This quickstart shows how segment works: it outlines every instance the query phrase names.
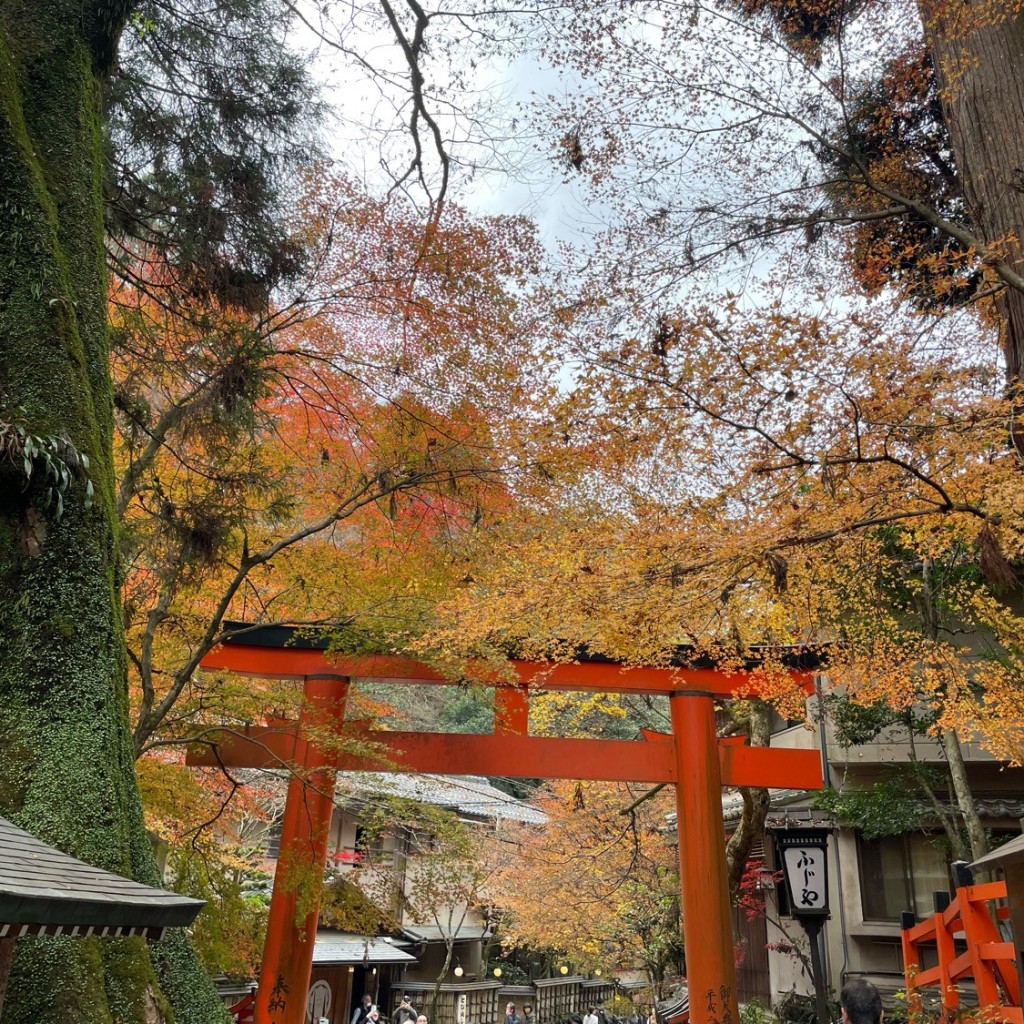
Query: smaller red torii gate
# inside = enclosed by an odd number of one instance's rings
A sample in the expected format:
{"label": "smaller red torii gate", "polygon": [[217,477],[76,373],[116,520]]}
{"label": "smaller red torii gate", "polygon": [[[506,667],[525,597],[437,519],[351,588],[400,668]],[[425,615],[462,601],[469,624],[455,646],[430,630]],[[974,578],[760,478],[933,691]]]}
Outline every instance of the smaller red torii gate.
{"label": "smaller red torii gate", "polygon": [[[201,661],[204,670],[228,670],[252,676],[303,680],[304,705],[298,721],[247,727],[243,734],[226,731],[214,744],[189,749],[188,763],[196,766],[268,767],[295,766],[285,805],[280,850],[255,1007],[254,1024],[303,1024],[319,907],[313,907],[298,928],[296,888],[280,884],[292,865],[325,864],[337,770],[388,771],[663,783],[675,785],[683,922],[692,1020],[712,1024],[739,1024],[720,789],[722,785],[817,789],[822,785],[820,757],[817,751],[747,747],[740,736],[718,741],[714,713],[714,699],[756,696],[744,671],[722,671],[709,662],[656,667],[630,666],[585,653],[574,663],[509,660],[514,682],[493,676],[481,682],[495,688],[494,734],[433,734],[373,730],[367,722],[344,721],[350,679],[451,685],[451,681],[423,662],[396,656],[328,654],[326,645],[291,627],[261,627],[228,623],[225,641]],[[528,693],[530,686],[552,690],[654,694],[670,697],[672,734],[645,732],[640,742],[528,736]],[[376,757],[325,750],[309,734],[325,730],[372,742],[387,751]],[[816,658],[796,651],[785,662],[806,690],[811,689]]]}

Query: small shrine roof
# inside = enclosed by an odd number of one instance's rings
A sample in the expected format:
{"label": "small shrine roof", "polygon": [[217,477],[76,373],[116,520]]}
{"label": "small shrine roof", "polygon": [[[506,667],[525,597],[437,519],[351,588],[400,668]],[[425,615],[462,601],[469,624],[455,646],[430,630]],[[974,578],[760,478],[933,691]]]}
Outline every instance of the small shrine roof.
{"label": "small shrine roof", "polygon": [[166,928],[188,926],[195,918],[204,902],[161,889],[148,886],[78,860],[41,841],[0,816],[0,938],[30,934],[119,935],[142,934],[155,939]]}

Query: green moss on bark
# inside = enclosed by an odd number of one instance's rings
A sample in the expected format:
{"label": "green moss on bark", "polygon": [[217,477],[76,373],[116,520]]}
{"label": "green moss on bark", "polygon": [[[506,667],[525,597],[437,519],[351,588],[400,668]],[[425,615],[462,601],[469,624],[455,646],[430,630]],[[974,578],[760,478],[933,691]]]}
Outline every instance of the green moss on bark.
{"label": "green moss on bark", "polygon": [[73,1021],[85,1024],[107,1024],[109,1016],[105,1014],[106,1003],[103,982],[102,961],[99,939],[55,938],[20,939],[12,968],[3,1017],[3,1021]]}
{"label": "green moss on bark", "polygon": [[161,941],[151,946],[151,956],[164,992],[174,1009],[177,1024],[225,1024],[229,1019],[223,1004],[201,968],[192,949],[181,932],[170,932]]}
{"label": "green moss on bark", "polygon": [[173,1020],[174,1016],[166,998],[154,980],[144,939],[139,938],[105,941],[103,951],[107,1002],[113,1019],[124,1024],[136,1021],[140,1024],[145,1024],[154,1014],[165,1020]]}
{"label": "green moss on bark", "polygon": [[[33,833],[84,860],[152,884],[159,883],[138,800],[129,730],[124,639],[120,605],[112,456],[112,418],[100,176],[100,119],[97,40],[115,30],[130,4],[53,0],[0,0],[0,417],[16,409],[33,435],[63,437],[88,457],[96,499],[87,504],[81,483],[66,497],[64,516],[55,517],[38,482],[24,490],[24,473],[0,467],[0,750],[0,811]],[[127,1024],[173,1018],[145,943],[138,940],[37,939],[18,943],[2,1024]],[[158,958],[180,1021],[211,1023],[225,1018],[211,986],[179,936],[173,972]]]}

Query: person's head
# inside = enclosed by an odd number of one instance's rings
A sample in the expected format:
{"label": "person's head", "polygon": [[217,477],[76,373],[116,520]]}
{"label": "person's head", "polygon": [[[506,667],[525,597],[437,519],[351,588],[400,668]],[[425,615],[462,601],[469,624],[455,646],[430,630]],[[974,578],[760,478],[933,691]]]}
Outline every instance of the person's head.
{"label": "person's head", "polygon": [[420,1014],[416,1019],[416,1024],[428,1024],[427,1018],[424,1014]]}
{"label": "person's head", "polygon": [[533,1009],[530,1004],[525,1004],[523,1008],[523,1014],[528,1017],[532,1015]]}
{"label": "person's head", "polygon": [[506,1006],[506,1014],[514,1014],[516,1008],[514,1002],[509,1002]]}
{"label": "person's head", "polygon": [[588,1007],[588,1015],[595,1015],[596,1011],[596,1007],[590,1006],[592,1007]]}
{"label": "person's head", "polygon": [[880,995],[876,987],[863,979],[856,979],[847,983],[841,990],[840,999],[844,1024],[881,1024],[883,1013]]}
{"label": "person's head", "polygon": [[368,1007],[372,1005],[373,1001],[371,995],[367,993],[362,997],[362,1001],[363,1005]]}

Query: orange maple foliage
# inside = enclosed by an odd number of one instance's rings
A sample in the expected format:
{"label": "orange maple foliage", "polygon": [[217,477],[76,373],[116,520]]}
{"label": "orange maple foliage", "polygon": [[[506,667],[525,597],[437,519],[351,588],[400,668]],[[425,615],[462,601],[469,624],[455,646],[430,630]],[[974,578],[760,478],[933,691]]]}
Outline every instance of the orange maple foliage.
{"label": "orange maple foliage", "polygon": [[531,380],[524,318],[531,315],[527,286],[537,258],[527,223],[498,218],[476,221],[455,206],[425,228],[400,201],[373,201],[346,180],[311,174],[299,218],[317,258],[301,295],[256,317],[240,310],[165,303],[120,284],[111,297],[118,346],[114,369],[118,385],[120,489],[129,563],[125,602],[135,680],[137,750],[192,734],[205,720],[255,720],[296,701],[279,688],[200,680],[195,669],[228,617],[281,621],[349,621],[357,634],[384,645],[429,612],[443,582],[460,569],[461,552],[480,520],[509,502],[506,476],[517,464],[502,417],[528,411],[544,388]]}
{"label": "orange maple foliage", "polygon": [[249,979],[257,969],[262,950],[267,908],[262,893],[268,879],[260,870],[259,840],[269,818],[267,794],[255,786],[234,790],[218,772],[198,775],[164,757],[149,756],[138,760],[137,771],[147,830],[159,842],[158,855],[165,866],[168,883],[176,891],[208,901],[208,906],[193,928],[192,937],[197,952],[210,973]]}
{"label": "orange maple foliage", "polygon": [[[476,584],[445,600],[441,617],[452,623],[432,637],[438,645],[485,646],[503,638],[569,656],[580,642],[629,662],[664,662],[679,643],[727,659],[758,645],[830,644],[830,675],[866,700],[927,701],[939,710],[937,729],[957,727],[977,736],[1000,757],[1021,764],[1024,735],[1016,691],[1024,623],[1000,595],[1017,582],[1013,562],[1024,555],[1023,493],[1018,456],[1006,443],[1009,408],[988,339],[970,314],[923,323],[879,306],[818,317],[774,307],[750,311],[732,300],[719,307],[680,308],[655,338],[603,339],[581,328],[570,351],[586,366],[557,413],[564,444],[579,461],[575,471],[564,469],[510,521],[495,529],[472,574]],[[774,699],[800,701],[772,668]]]}
{"label": "orange maple foliage", "polygon": [[669,976],[679,970],[682,953],[679,912],[678,871],[673,831],[666,828],[665,815],[672,801],[660,793],[624,812],[643,791],[612,783],[556,783],[535,802],[548,815],[545,827],[523,826],[501,837],[505,846],[499,870],[491,883],[491,896],[504,912],[502,933],[507,942],[557,950],[582,969],[643,969],[659,996]]}

